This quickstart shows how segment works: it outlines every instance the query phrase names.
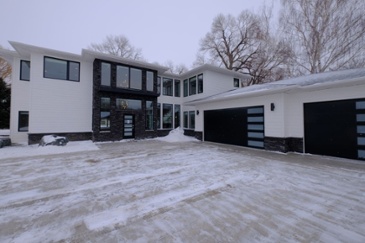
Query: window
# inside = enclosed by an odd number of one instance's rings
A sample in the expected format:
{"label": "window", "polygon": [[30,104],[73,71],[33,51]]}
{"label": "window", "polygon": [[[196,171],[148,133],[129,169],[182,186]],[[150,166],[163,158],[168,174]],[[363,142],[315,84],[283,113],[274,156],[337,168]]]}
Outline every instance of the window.
{"label": "window", "polygon": [[148,130],[153,130],[153,102],[151,101],[146,101],[146,124],[145,129]]}
{"label": "window", "polygon": [[141,110],[142,108],[142,102],[141,100],[127,99],[116,99],[116,105],[117,109],[122,110]]}
{"label": "window", "polygon": [[181,84],[180,80],[176,80],[175,78],[174,82],[175,90],[175,97],[180,97],[180,92],[181,88],[180,85],[181,87],[180,82]]}
{"label": "window", "polygon": [[20,71],[20,80],[29,81],[30,79],[30,61],[27,61],[21,60]]}
{"label": "window", "polygon": [[173,80],[170,78],[163,78],[163,95],[170,96],[174,95],[173,94]]}
{"label": "window", "polygon": [[161,92],[161,77],[158,76],[157,81],[157,92],[159,96]]}
{"label": "window", "polygon": [[146,73],[146,87],[147,91],[152,91],[153,93],[154,89],[154,72],[148,71]]}
{"label": "window", "polygon": [[161,128],[160,123],[161,125],[161,104],[159,103],[157,103],[157,129],[160,129]]}
{"label": "window", "polygon": [[239,86],[239,84],[240,82],[238,78],[234,78],[234,82],[232,83],[234,83],[234,87],[238,88]]}
{"label": "window", "polygon": [[189,79],[189,95],[195,95],[196,93],[196,76],[195,76]]}
{"label": "window", "polygon": [[102,61],[101,68],[101,85],[106,86],[110,86],[111,84],[111,64],[103,62]]}
{"label": "window", "polygon": [[195,111],[189,111],[189,128],[191,129],[195,129]]}
{"label": "window", "polygon": [[142,71],[140,69],[130,68],[130,88],[132,89],[136,89],[141,90],[142,88]]}
{"label": "window", "polygon": [[27,111],[19,111],[18,124],[18,131],[21,132],[28,132],[29,128],[29,112]]}
{"label": "window", "polygon": [[163,104],[163,127],[164,129],[168,129],[172,128],[172,123],[173,109],[173,105],[171,104]]}
{"label": "window", "polygon": [[199,74],[201,75],[198,75],[198,93],[203,93],[203,74]]}
{"label": "window", "polygon": [[180,126],[180,105],[175,104],[174,117],[174,128],[176,128]]}
{"label": "window", "polygon": [[183,93],[184,97],[187,97],[188,95],[188,81],[186,78],[184,81],[184,85],[183,83],[184,87],[184,95]]}
{"label": "window", "polygon": [[183,114],[184,114],[183,124],[184,128],[188,128],[188,124],[189,126],[188,121],[188,116],[189,118],[188,113],[186,110]]}
{"label": "window", "polygon": [[48,57],[44,57],[44,78],[59,79],[64,80],[75,81],[79,81],[80,67],[80,63],[71,61],[64,60]]}
{"label": "window", "polygon": [[110,98],[105,97],[101,97],[100,112],[100,129],[103,130],[110,130]]}
{"label": "window", "polygon": [[119,88],[129,88],[129,68],[124,66],[117,65],[116,70],[116,86]]}

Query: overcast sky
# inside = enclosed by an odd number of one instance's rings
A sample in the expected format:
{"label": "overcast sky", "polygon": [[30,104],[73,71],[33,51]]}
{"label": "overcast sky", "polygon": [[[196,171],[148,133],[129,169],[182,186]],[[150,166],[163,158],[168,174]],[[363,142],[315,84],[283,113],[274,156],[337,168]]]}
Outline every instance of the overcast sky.
{"label": "overcast sky", "polygon": [[135,47],[141,48],[144,57],[150,62],[157,62],[163,64],[170,60],[177,64],[183,63],[189,68],[194,62],[200,41],[210,29],[214,17],[220,13],[238,15],[241,11],[246,9],[254,11],[258,10],[265,0],[0,0],[1,18],[1,23],[0,45],[6,48],[10,48],[8,40],[79,54],[82,48],[86,48],[92,43],[101,43],[107,35],[125,35]]}

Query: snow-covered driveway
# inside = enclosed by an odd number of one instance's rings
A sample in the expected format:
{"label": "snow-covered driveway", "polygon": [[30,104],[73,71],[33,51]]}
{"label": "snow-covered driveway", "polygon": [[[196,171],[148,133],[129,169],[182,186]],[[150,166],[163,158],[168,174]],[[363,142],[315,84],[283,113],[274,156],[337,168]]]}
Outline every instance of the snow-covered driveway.
{"label": "snow-covered driveway", "polygon": [[144,140],[121,143],[99,144],[99,150],[27,157],[0,159],[0,242],[181,242],[365,242],[365,164],[354,161],[294,154],[285,155],[233,146],[197,142],[171,143],[154,140]]}

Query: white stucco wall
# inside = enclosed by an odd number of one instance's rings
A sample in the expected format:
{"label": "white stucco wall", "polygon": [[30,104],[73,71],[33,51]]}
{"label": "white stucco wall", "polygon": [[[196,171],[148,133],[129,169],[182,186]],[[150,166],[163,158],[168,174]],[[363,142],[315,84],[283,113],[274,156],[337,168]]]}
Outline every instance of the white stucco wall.
{"label": "white stucco wall", "polygon": [[14,57],[12,67],[12,71],[11,94],[11,103],[10,126],[10,136],[12,143],[27,143],[28,139],[28,132],[18,132],[18,121],[19,111],[29,111],[30,107],[30,81],[24,81],[20,80],[20,60],[28,60],[25,58],[19,59],[21,58]]}
{"label": "white stucco wall", "polygon": [[[30,94],[30,108],[29,133],[46,133],[69,132],[91,132],[92,128],[92,63],[85,62],[81,62],[80,71],[80,82],[76,82],[63,80],[43,78],[43,61],[44,55],[36,53],[31,56],[31,69]],[[51,56],[54,57],[64,59],[64,57]],[[81,60],[67,59],[73,61],[79,61]]]}

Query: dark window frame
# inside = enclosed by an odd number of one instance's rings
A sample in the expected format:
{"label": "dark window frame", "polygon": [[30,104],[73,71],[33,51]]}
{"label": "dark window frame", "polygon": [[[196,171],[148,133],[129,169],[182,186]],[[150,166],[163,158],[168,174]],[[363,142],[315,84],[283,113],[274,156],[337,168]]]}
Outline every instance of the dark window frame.
{"label": "dark window frame", "polygon": [[[172,129],[173,127],[173,116],[174,118],[173,109],[173,104],[163,103],[162,106],[162,128],[165,129]],[[168,106],[171,112],[170,114],[168,113],[165,114],[164,111],[169,109],[167,108]],[[166,120],[170,120],[170,123],[166,123],[165,120],[166,117]],[[167,126],[169,124],[172,126]]]}
{"label": "dark window frame", "polygon": [[[80,82],[81,62],[80,64],[80,62],[63,59],[48,56],[44,56],[43,65],[43,78],[61,80],[75,82]],[[55,60],[62,61],[66,62],[66,77],[65,79],[59,78],[54,77],[46,76],[46,59],[51,59]],[[74,63],[78,64],[78,76],[77,80],[70,79],[70,63]]]}
{"label": "dark window frame", "polygon": [[[145,130],[148,131],[153,131],[154,129],[154,108],[153,101],[151,100],[146,100],[145,103],[146,107],[145,108],[145,113],[146,119]],[[153,107],[149,107],[148,104],[151,104],[152,106]]]}
{"label": "dark window frame", "polygon": [[195,128],[195,111],[189,111],[188,120],[189,125],[189,129],[194,130]]}
{"label": "dark window frame", "polygon": [[163,77],[162,79],[163,95],[166,96],[173,96],[173,90],[174,80],[171,78]]}
{"label": "dark window frame", "polygon": [[[149,92],[154,92],[154,84],[155,76],[155,72],[151,71],[148,71],[147,69],[146,74],[146,91]],[[148,78],[150,73],[151,75],[152,73],[152,80]],[[151,87],[151,83],[152,85],[152,89],[150,89]]]}
{"label": "dark window frame", "polygon": [[[20,60],[20,77],[19,79],[23,81],[30,81],[30,69],[31,67],[30,68],[30,64],[31,66],[30,61],[24,60]],[[29,75],[28,73],[29,78],[28,79],[24,78],[23,77],[23,63],[28,63],[29,65],[28,64],[29,68]]]}
{"label": "dark window frame", "polygon": [[[196,95],[197,93],[197,76],[192,76],[194,77],[189,78],[189,96]],[[192,87],[196,86],[195,87],[195,88]]]}
{"label": "dark window frame", "polygon": [[[18,114],[18,132],[28,132],[29,130],[29,111],[19,111]],[[19,126],[22,124],[20,123],[24,121],[24,117],[22,120],[22,116],[25,115],[27,116],[27,123],[26,125],[28,126],[24,126],[24,124],[21,125],[23,126]],[[20,127],[28,127],[28,129],[24,130],[20,129],[22,128]]]}
{"label": "dark window frame", "polygon": [[174,104],[174,126],[175,130],[176,128],[181,126],[180,122],[181,112],[181,105],[177,104]]}
{"label": "dark window frame", "polygon": [[203,93],[203,74],[199,74],[197,77],[197,84],[198,82],[197,86],[197,90],[198,94]]}
{"label": "dark window frame", "polygon": [[189,83],[188,79],[184,79],[183,84],[183,97],[188,97],[189,95]]}
{"label": "dark window frame", "polygon": [[233,81],[233,85],[235,88],[239,88],[240,84],[240,79],[238,78],[234,78]]}
{"label": "dark window frame", "polygon": [[[101,131],[110,131],[111,129],[111,117],[110,119],[111,113],[111,98],[109,97],[100,97],[100,125],[99,127]],[[106,119],[107,123],[107,125],[106,127],[102,127],[102,120],[106,118],[102,118],[102,113],[104,113],[107,112],[109,113],[109,119]],[[108,99],[109,101],[108,107],[105,107],[104,108],[102,100],[104,99]]]}
{"label": "dark window frame", "polygon": [[174,96],[176,97],[180,97],[181,95],[181,81],[177,79],[175,79],[174,82]]}

